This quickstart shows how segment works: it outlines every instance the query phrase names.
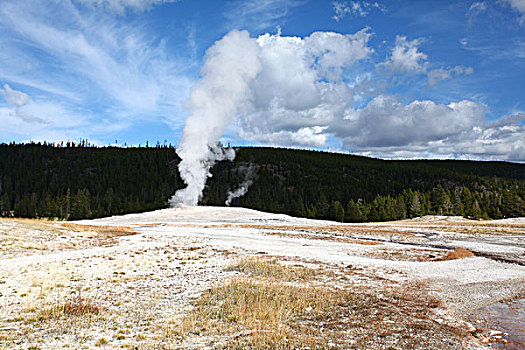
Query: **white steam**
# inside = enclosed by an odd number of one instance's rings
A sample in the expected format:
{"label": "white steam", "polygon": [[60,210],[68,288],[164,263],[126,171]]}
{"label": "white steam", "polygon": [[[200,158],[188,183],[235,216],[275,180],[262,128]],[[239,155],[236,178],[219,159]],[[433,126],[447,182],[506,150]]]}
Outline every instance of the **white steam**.
{"label": "white steam", "polygon": [[239,167],[239,172],[244,172],[244,180],[235,191],[229,191],[227,199],[225,202],[225,205],[228,206],[230,205],[233,199],[238,198],[244,195],[248,192],[249,187],[253,184],[253,180],[255,176],[255,169],[251,163],[248,167],[244,166]]}
{"label": "white steam", "polygon": [[[339,114],[346,108],[352,95],[347,85],[341,79],[343,72],[354,63],[367,57],[373,51],[366,46],[370,35],[367,28],[352,35],[324,32],[317,32],[306,38],[290,37],[266,34],[256,38],[250,38],[248,31],[231,31],[208,50],[205,63],[201,71],[202,78],[192,89],[190,101],[192,113],[187,120],[177,152],[182,159],[178,169],[187,187],[178,191],[170,200],[172,207],[179,204],[198,205],[212,166],[218,161],[225,159],[233,160],[233,150],[225,151],[217,145],[227,124],[238,117],[238,134],[251,142],[266,138],[278,140],[286,138],[297,144],[314,144],[322,148],[326,142],[326,122],[333,119],[334,111],[323,112],[323,106],[336,105]],[[245,193],[248,186],[241,186],[228,201]],[[333,102],[341,98],[345,101],[341,103]]]}
{"label": "white steam", "polygon": [[238,110],[238,106],[243,105],[245,100],[250,99],[249,84],[261,70],[261,64],[259,58],[259,47],[255,39],[250,38],[248,31],[238,31],[234,30],[215,43],[207,52],[206,61],[201,71],[202,79],[193,87],[190,100],[193,112],[188,118],[177,151],[182,160],[179,166],[180,175],[188,187],[178,191],[170,200],[172,206],[179,204],[196,205],[201,197],[207,178],[211,176],[209,171],[215,162],[225,159],[233,160],[235,154],[233,149],[224,150],[217,145],[227,123],[234,118]]}

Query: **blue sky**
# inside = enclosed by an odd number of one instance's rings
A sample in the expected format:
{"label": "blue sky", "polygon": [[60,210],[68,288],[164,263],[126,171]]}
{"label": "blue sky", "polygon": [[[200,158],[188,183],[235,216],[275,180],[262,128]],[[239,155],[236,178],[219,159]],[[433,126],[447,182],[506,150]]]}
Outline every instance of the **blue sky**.
{"label": "blue sky", "polygon": [[472,1],[380,1],[263,0],[229,1],[181,0],[1,0],[0,8],[0,142],[88,140],[99,145],[117,144],[179,143],[186,119],[199,104],[194,97],[199,89],[198,81],[212,70],[237,69],[210,63],[207,72],[202,68],[213,55],[205,53],[233,30],[246,30],[250,36],[235,41],[235,46],[228,46],[233,58],[243,53],[244,45],[258,44],[255,55],[260,67],[242,88],[243,99],[234,101],[233,110],[224,120],[222,141],[240,145],[265,145],[322,149],[387,158],[445,158],[525,161],[525,0]]}

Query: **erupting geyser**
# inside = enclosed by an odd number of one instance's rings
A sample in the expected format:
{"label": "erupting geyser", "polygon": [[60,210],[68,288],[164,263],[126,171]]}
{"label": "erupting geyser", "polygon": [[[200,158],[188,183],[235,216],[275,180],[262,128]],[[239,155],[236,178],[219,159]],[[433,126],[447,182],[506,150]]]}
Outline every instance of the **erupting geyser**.
{"label": "erupting geyser", "polygon": [[[262,143],[325,147],[330,133],[337,133],[341,126],[350,123],[350,117],[356,113],[351,106],[354,96],[351,88],[344,78],[353,64],[368,57],[374,51],[366,46],[371,34],[367,28],[353,34],[342,34],[330,32],[315,32],[306,38],[282,36],[280,31],[273,35],[265,34],[252,39],[248,32],[233,30],[218,41],[207,51],[205,63],[201,71],[202,78],[196,83],[191,92],[190,103],[192,114],[188,117],[177,152],[182,160],[178,168],[187,187],[177,192],[169,201],[174,206],[178,204],[197,205],[214,162],[224,159],[234,159],[234,150],[225,150],[217,145],[228,123],[237,119],[237,135],[246,140]],[[245,194],[251,181],[247,177],[240,187],[229,194],[226,204],[230,204],[232,199]]]}
{"label": "erupting geyser", "polygon": [[202,78],[192,89],[190,100],[192,109],[192,113],[187,119],[181,140],[176,151],[182,160],[179,166],[180,175],[188,186],[176,192],[170,200],[172,207],[181,204],[196,206],[201,196],[207,179],[210,175],[209,171],[215,162],[225,159],[233,160],[235,155],[233,149],[224,150],[216,144],[223,134],[226,124],[236,116],[237,108],[245,99],[249,98],[249,84],[261,70],[261,64],[258,57],[259,47],[256,41],[250,38],[248,31],[234,31],[229,33],[210,48],[206,54],[206,61],[201,71]]}

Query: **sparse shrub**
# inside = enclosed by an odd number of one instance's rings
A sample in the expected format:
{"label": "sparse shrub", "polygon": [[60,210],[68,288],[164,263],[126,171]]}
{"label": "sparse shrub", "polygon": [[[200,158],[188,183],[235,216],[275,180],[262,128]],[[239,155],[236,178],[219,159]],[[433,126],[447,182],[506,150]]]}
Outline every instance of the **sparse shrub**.
{"label": "sparse shrub", "polygon": [[79,294],[77,296],[73,296],[64,302],[59,303],[59,302],[49,308],[41,310],[38,314],[38,319],[42,321],[46,320],[62,318],[80,317],[97,315],[101,311],[99,306],[96,305],[92,300],[84,298]]}
{"label": "sparse shrub", "polygon": [[286,280],[290,281],[295,280],[307,280],[316,275],[316,270],[310,268],[286,266],[278,263],[274,260],[270,260],[259,258],[244,258],[238,262],[225,268],[226,271],[238,271],[253,277],[274,278]]}
{"label": "sparse shrub", "polygon": [[102,337],[103,338],[100,338],[96,341],[95,346],[102,346],[108,344],[108,340]]}

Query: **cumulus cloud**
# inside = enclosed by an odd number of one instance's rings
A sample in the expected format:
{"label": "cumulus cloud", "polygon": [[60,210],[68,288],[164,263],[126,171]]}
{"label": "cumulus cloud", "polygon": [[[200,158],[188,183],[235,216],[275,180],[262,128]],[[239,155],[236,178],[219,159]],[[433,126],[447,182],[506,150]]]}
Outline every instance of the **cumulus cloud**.
{"label": "cumulus cloud", "polygon": [[419,50],[419,46],[423,41],[423,39],[408,40],[406,36],[401,36],[397,35],[395,45],[386,61],[376,65],[380,69],[385,69],[389,74],[398,75],[402,75],[423,74],[427,75],[428,81],[428,87],[432,87],[443,81],[462,75],[468,75],[473,73],[473,67],[457,66],[450,68],[444,68],[430,69],[430,63],[427,55]]}
{"label": "cumulus cloud", "polygon": [[81,3],[88,6],[100,9],[106,9],[113,12],[120,14],[124,14],[128,8],[136,12],[141,12],[150,10],[153,6],[162,4],[167,3],[172,3],[180,0],[75,0],[76,2]]}
{"label": "cumulus cloud", "polygon": [[348,111],[343,120],[339,121],[333,128],[334,134],[343,140],[346,149],[357,148],[362,149],[368,147],[403,147],[413,145],[423,145],[429,142],[445,139],[479,124],[483,117],[484,107],[470,101],[462,101],[445,105],[430,101],[414,101],[406,105],[402,103],[395,96],[378,95],[367,106],[361,109]]}
{"label": "cumulus cloud", "polygon": [[[487,108],[483,105],[466,99],[445,104],[430,100],[414,100],[405,102],[394,96],[371,90],[368,101],[360,96],[359,108],[354,102],[359,91],[359,81],[362,77],[361,64],[369,60],[373,51],[367,44],[372,33],[367,29],[348,35],[326,32],[317,32],[303,38],[283,36],[279,33],[261,35],[256,39],[245,36],[243,41],[228,46],[232,57],[242,57],[247,47],[257,47],[252,56],[256,63],[251,66],[260,68],[251,78],[243,83],[241,91],[235,94],[244,97],[231,105],[236,117],[231,114],[228,120],[236,126],[230,129],[231,136],[258,144],[323,148],[340,142],[343,149],[351,152],[381,157],[404,158],[437,157],[476,158],[486,154],[488,158],[515,160],[523,156],[523,115],[519,113],[503,118],[497,122],[488,123],[486,116]],[[472,73],[472,68],[461,66],[446,68],[431,69],[426,56],[418,50],[419,41],[411,41],[398,37],[397,45],[406,49],[389,60],[395,70],[411,74],[415,71],[428,76],[430,86],[453,77]],[[223,71],[236,71],[229,65],[236,60],[232,58],[212,65],[206,75]],[[224,95],[220,106],[230,106],[232,98]],[[217,132],[212,139],[217,140],[221,135]],[[204,120],[196,125],[204,125]]]}
{"label": "cumulus cloud", "polygon": [[520,13],[520,23],[521,25],[525,25],[525,0],[507,0],[511,7],[513,9],[519,13]]}
{"label": "cumulus cloud", "polygon": [[377,2],[359,0],[357,1],[334,1],[332,4],[335,14],[332,18],[336,21],[340,21],[340,20],[348,15],[354,15],[358,16],[363,17],[367,16],[372,10],[378,10],[382,12],[386,11],[385,7]]}
{"label": "cumulus cloud", "polygon": [[386,67],[394,74],[410,74],[425,73],[429,64],[427,60],[428,56],[419,50],[419,45],[424,41],[421,39],[408,40],[406,36],[397,35],[396,38],[395,46],[392,50],[391,55],[386,62],[379,65]]}
{"label": "cumulus cloud", "polygon": [[260,49],[261,72],[250,85],[251,93],[253,97],[238,121],[239,132],[246,140],[263,143],[297,145],[322,147],[326,144],[327,136],[324,127],[337,115],[341,115],[353,99],[352,91],[343,80],[343,74],[359,62],[368,58],[373,51],[367,44],[371,34],[367,28],[354,34],[345,35],[331,32],[316,32],[304,38],[265,34],[256,39]]}
{"label": "cumulus cloud", "polygon": [[481,158],[492,159],[522,160],[525,152],[525,126],[516,124],[524,117],[519,114],[507,117],[495,123],[488,123],[485,115],[487,110],[483,105],[467,100],[451,103],[447,105],[425,100],[415,100],[405,105],[393,96],[378,95],[364,108],[355,110],[349,109],[343,120],[339,120],[330,127],[330,131],[342,141],[344,149],[358,153],[377,156],[397,158],[444,158],[442,157],[473,159]]}

